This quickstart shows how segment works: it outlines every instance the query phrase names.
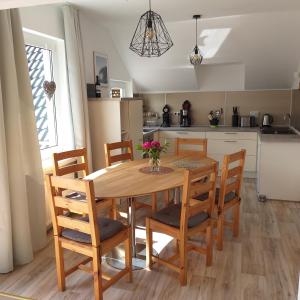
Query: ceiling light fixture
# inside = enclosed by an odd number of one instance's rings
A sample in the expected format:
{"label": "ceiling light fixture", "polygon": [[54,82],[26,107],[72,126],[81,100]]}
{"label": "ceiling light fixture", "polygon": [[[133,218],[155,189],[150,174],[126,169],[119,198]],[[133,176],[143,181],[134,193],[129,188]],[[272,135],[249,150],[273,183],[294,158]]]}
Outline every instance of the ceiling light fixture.
{"label": "ceiling light fixture", "polygon": [[140,56],[145,57],[159,57],[167,51],[174,45],[169,34],[160,15],[151,10],[151,0],[149,0],[149,10],[141,16],[139,22],[137,26],[129,48]]}
{"label": "ceiling light fixture", "polygon": [[201,15],[194,15],[193,18],[194,19],[196,20],[196,43],[192,53],[190,56],[190,63],[193,65],[200,65],[202,63],[203,57],[200,52],[200,50],[197,43],[198,34],[197,27],[197,20],[201,18]]}

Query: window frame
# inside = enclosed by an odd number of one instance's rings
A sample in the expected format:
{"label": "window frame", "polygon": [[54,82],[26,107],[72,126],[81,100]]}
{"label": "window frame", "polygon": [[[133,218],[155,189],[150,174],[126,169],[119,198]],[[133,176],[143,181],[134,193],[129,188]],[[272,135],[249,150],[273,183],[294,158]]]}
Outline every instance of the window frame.
{"label": "window frame", "polygon": [[52,76],[56,84],[56,89],[55,94],[51,101],[54,99],[56,119],[57,145],[40,150],[43,167],[48,169],[52,164],[52,153],[75,149],[75,143],[71,107],[69,93],[69,87],[67,77],[66,57],[64,40],[43,34],[33,31],[29,29],[23,28],[24,39],[25,44],[28,44],[48,50],[48,49],[52,51]]}

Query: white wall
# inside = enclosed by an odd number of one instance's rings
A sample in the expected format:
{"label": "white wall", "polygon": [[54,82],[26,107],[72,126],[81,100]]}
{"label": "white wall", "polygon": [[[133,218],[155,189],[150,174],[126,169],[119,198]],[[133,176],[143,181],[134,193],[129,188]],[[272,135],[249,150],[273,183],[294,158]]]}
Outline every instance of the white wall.
{"label": "white wall", "polygon": [[52,36],[57,38],[64,39],[64,29],[63,18],[61,9],[59,5],[42,5],[44,6],[39,6],[23,8],[20,9],[20,14],[22,22],[23,27],[27,29],[33,30],[38,32]]}
{"label": "white wall", "polygon": [[[109,34],[98,20],[85,13],[80,11],[80,17],[83,45],[85,69],[86,83],[94,83],[94,71],[93,52],[95,51],[107,55],[109,60],[109,78],[126,81],[131,81],[131,78],[123,62],[120,57],[112,40]],[[23,25],[23,27],[29,29],[45,34],[59,38],[64,39],[64,28],[63,17],[61,9],[61,5],[42,5],[44,6],[29,7],[20,9],[20,13]]]}
{"label": "white wall", "polygon": [[92,18],[84,12],[80,12],[80,19],[84,53],[85,68],[86,78],[87,83],[92,83],[95,81],[94,74],[94,69],[93,52],[95,51],[108,56],[108,66],[109,78],[117,80],[130,81],[131,78],[119,54],[116,49],[115,45],[112,40],[108,32],[104,28],[100,22]]}

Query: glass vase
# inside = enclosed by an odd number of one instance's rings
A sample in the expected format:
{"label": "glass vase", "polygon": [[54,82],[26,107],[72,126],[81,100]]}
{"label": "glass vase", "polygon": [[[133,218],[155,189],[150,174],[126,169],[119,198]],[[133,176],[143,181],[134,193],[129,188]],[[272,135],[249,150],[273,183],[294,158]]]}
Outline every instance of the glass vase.
{"label": "glass vase", "polygon": [[160,160],[161,159],[157,158],[150,157],[149,163],[150,169],[151,167],[151,172],[159,172],[160,170]]}

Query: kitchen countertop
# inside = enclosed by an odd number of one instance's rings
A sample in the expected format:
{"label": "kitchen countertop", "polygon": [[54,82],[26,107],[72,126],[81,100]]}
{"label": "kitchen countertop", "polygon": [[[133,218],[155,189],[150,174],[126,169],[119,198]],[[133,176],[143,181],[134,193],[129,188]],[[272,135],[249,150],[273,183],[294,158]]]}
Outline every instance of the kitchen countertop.
{"label": "kitchen countertop", "polygon": [[152,132],[159,131],[182,131],[203,132],[211,131],[224,132],[230,131],[234,132],[259,132],[259,127],[241,127],[221,126],[217,127],[203,126],[180,127],[179,126],[163,127],[158,127],[160,126],[154,127],[155,126],[151,127],[143,127],[143,129],[148,130],[146,131],[151,130]]}
{"label": "kitchen countertop", "polygon": [[257,132],[260,138],[261,143],[262,142],[287,143],[300,143],[300,135],[296,133],[295,135],[289,134],[262,134],[259,127],[242,127],[220,126],[215,128],[208,126],[201,126],[181,127],[177,126],[165,127],[148,127],[150,126],[142,128],[148,132],[143,133],[146,135],[159,131],[180,131],[203,132],[213,132],[211,131],[220,132]]}
{"label": "kitchen countertop", "polygon": [[268,143],[300,143],[300,135],[296,134],[261,134],[261,133],[259,134],[260,140],[263,143],[267,142]]}

